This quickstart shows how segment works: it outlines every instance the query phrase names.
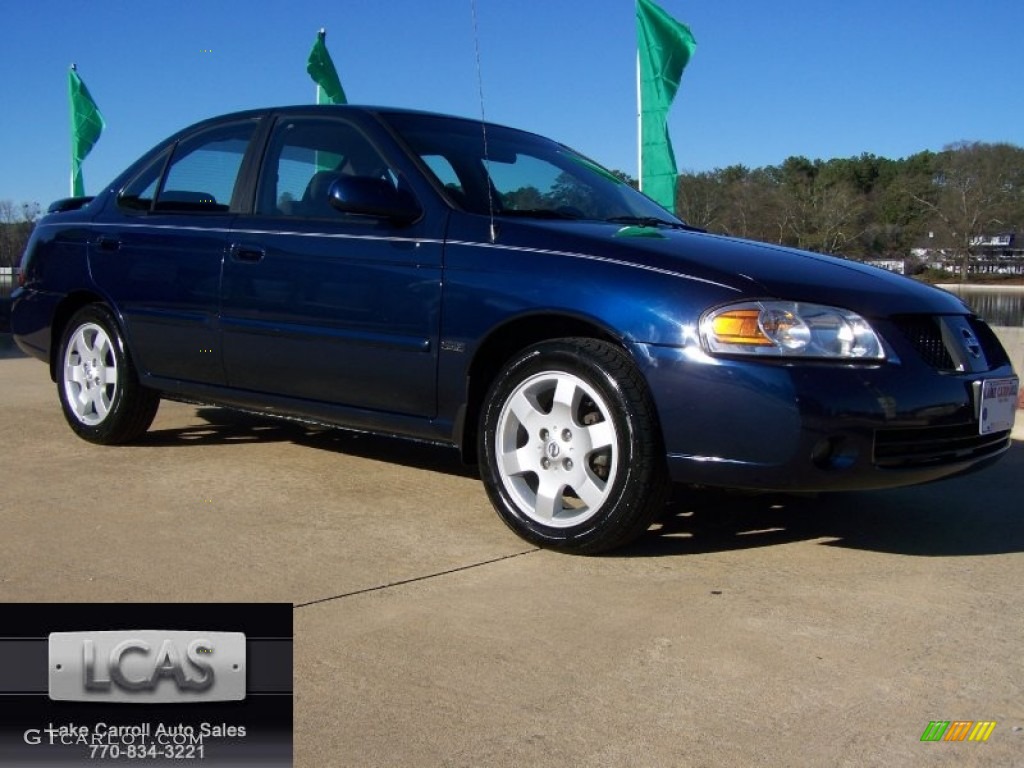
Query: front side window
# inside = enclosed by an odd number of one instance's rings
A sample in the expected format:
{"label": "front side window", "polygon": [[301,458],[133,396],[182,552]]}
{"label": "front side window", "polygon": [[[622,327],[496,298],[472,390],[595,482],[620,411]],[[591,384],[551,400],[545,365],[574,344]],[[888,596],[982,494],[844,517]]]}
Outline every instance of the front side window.
{"label": "front side window", "polygon": [[384,180],[393,186],[397,186],[397,177],[371,143],[353,126],[342,121],[316,118],[299,118],[282,121],[275,130],[267,155],[259,186],[256,213],[262,215],[310,218],[344,218],[329,202],[328,191],[332,182],[343,176],[359,176]]}

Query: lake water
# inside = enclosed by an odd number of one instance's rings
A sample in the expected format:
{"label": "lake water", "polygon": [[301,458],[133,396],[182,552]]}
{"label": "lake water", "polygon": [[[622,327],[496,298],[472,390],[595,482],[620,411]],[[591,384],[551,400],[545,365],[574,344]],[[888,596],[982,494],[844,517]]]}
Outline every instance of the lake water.
{"label": "lake water", "polygon": [[993,326],[1024,327],[1024,286],[1008,288],[993,288],[977,286],[961,286],[947,285],[942,287],[961,296],[975,312]]}

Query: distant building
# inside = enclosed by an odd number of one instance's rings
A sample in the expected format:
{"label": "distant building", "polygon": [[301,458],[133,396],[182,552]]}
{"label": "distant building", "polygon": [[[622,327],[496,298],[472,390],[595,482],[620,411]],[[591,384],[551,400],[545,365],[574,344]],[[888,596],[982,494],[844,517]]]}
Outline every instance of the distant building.
{"label": "distant building", "polygon": [[[970,240],[970,255],[967,266],[968,274],[1002,274],[1017,275],[1024,274],[1024,241],[1014,232],[976,236]],[[961,268],[960,260],[951,249],[930,247],[934,234],[930,232],[924,242],[911,249],[910,255],[930,268],[944,270],[951,273],[959,273]]]}
{"label": "distant building", "polygon": [[1006,233],[992,236],[978,236],[971,239],[970,244],[971,248],[984,249],[994,252],[1001,252],[1012,251],[1016,237],[1016,233]]}
{"label": "distant building", "polygon": [[874,259],[870,260],[864,260],[866,264],[884,269],[900,274],[905,274],[905,261],[902,259]]}

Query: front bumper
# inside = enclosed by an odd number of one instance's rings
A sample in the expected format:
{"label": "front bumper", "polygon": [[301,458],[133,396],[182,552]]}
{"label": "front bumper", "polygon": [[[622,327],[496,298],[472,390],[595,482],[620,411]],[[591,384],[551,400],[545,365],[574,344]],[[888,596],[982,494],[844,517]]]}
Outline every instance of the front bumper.
{"label": "front bumper", "polygon": [[880,489],[923,483],[984,466],[1004,453],[1011,444],[1010,430],[980,435],[975,381],[1014,376],[1011,366],[1004,364],[984,373],[943,374],[914,359],[870,365],[855,365],[712,358],[697,350],[640,344],[633,350],[648,381],[660,419],[670,474],[675,482],[769,491],[826,491]]}

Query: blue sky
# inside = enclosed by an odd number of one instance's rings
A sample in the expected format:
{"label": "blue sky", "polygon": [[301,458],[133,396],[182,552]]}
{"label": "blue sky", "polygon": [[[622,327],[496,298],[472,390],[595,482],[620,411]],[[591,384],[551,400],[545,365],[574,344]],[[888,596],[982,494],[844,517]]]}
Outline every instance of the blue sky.
{"label": "blue sky", "polygon": [[[474,116],[480,113],[470,0],[192,1],[173,3],[45,0],[3,1],[0,32],[0,200],[47,202],[69,194],[67,68],[74,61],[106,118],[107,129],[83,165],[87,192],[94,193],[145,150],[182,126],[219,113],[260,106],[312,102],[315,92],[304,66],[318,28],[326,26],[328,46],[351,102],[404,106]],[[839,4],[820,0],[662,0],[664,9],[691,27],[698,44],[669,118],[679,170],[776,164],[792,154],[824,159],[872,153],[894,159],[961,140],[1024,142],[1024,67],[1020,44],[1024,7],[1020,0],[853,0]],[[634,0],[476,0],[486,118],[557,138],[610,167],[636,175],[635,32]]]}

